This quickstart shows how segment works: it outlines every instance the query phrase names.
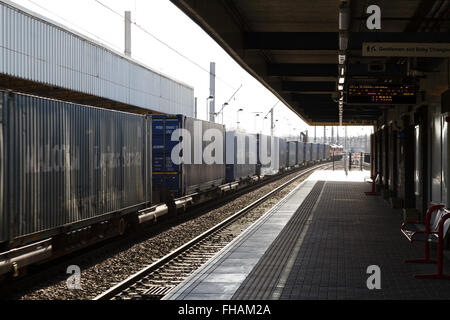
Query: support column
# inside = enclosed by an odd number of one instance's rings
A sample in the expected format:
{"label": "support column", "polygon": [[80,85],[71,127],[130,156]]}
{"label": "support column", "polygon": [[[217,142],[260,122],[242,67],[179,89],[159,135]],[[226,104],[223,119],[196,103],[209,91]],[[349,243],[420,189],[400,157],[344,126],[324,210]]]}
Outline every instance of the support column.
{"label": "support column", "polygon": [[125,41],[124,50],[124,54],[129,57],[131,57],[131,11],[125,11],[125,34],[124,43]]}
{"label": "support column", "polygon": [[210,62],[210,97],[215,97],[209,101],[209,121],[211,122],[215,122],[215,102],[216,98],[215,91],[215,79],[216,73],[215,62]]}

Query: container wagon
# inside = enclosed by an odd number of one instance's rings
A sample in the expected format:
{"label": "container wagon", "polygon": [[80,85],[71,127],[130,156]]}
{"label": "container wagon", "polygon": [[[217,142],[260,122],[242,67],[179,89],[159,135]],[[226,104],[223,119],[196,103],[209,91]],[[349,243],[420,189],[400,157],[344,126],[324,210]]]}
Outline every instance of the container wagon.
{"label": "container wagon", "polygon": [[226,131],[226,182],[229,183],[253,177],[257,174],[256,167],[257,156],[256,155],[257,150],[256,135],[232,131]]}
{"label": "container wagon", "polygon": [[305,157],[305,143],[298,141],[297,143],[298,155],[297,159],[297,163],[299,166],[303,166],[304,165]]}
{"label": "container wagon", "polygon": [[[10,252],[9,254],[0,254],[0,274],[10,271],[10,262],[15,261],[14,266],[18,268],[31,261],[49,256],[56,247],[68,242],[68,235],[73,238],[82,235],[87,246],[89,236],[95,237],[120,234],[125,230],[131,214],[151,205],[151,133],[149,120],[145,116],[85,106],[0,90],[1,123],[0,138],[1,143],[0,190],[0,252]],[[14,249],[12,256],[10,249],[26,245],[28,251],[21,257],[21,249]],[[33,245],[40,249],[34,254]]]}
{"label": "container wagon", "polygon": [[324,161],[329,160],[330,152],[330,145],[328,144],[324,144],[323,147],[323,159],[326,160]]}
{"label": "container wagon", "polygon": [[304,160],[305,165],[308,165],[312,160],[312,143],[304,143],[305,156]]}
{"label": "container wagon", "polygon": [[[273,175],[279,173],[279,152],[272,152],[272,150],[277,150],[279,146],[279,138],[273,136],[273,142],[271,137],[263,134],[257,134],[257,171],[259,175]],[[264,153],[268,157],[264,159]]]}
{"label": "container wagon", "polygon": [[319,158],[318,156],[319,146],[317,143],[312,143],[311,146],[311,160],[312,162],[316,162]]}
{"label": "container wagon", "polygon": [[283,138],[277,138],[276,141],[278,141],[278,151],[279,157],[278,155],[279,166],[279,170],[281,171],[285,170],[288,166],[288,149],[287,140]]}
{"label": "container wagon", "polygon": [[[223,125],[187,117],[183,115],[151,115],[152,128],[153,172],[153,198],[155,202],[169,202],[176,198],[184,197],[193,194],[212,190],[226,182],[225,167],[225,130]],[[209,129],[214,129],[219,131],[222,139],[219,144],[222,149],[215,151],[223,153],[220,163],[206,164],[203,155],[205,148],[212,142],[208,141],[203,141],[203,133]],[[176,141],[172,141],[172,135],[176,129],[184,129],[189,133],[190,137],[176,138]],[[181,146],[182,139],[189,139],[183,144],[190,150],[182,150],[173,160],[172,153],[173,148]],[[202,153],[196,157],[201,159],[195,159],[195,151]],[[184,156],[184,162],[177,164],[181,160]]]}
{"label": "container wagon", "polygon": [[289,141],[287,142],[288,146],[288,167],[295,167],[298,163],[298,141]]}
{"label": "container wagon", "polygon": [[320,161],[325,161],[326,157],[325,156],[325,148],[326,144],[319,144],[319,157]]}

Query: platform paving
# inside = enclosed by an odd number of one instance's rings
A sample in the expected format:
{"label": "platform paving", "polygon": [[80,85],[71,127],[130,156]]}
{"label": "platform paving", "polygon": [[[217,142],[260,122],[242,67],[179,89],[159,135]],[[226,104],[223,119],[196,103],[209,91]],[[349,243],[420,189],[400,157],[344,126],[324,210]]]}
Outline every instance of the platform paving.
{"label": "platform paving", "polygon": [[288,222],[300,204],[302,204],[316,184],[316,180],[307,180],[294,189],[281,201],[267,212],[250,227],[217,254],[213,258],[200,268],[190,277],[163,299],[176,300],[202,300],[231,299],[233,295],[279,234]]}
{"label": "platform paving", "polygon": [[[283,299],[295,300],[310,299],[450,299],[450,280],[416,279],[412,276],[417,273],[435,273],[436,265],[402,263],[404,259],[421,257],[423,253],[423,243],[411,244],[400,234],[401,211],[393,209],[379,197],[371,197],[364,194],[371,186],[363,181],[368,172],[351,172],[348,177],[342,172],[317,172],[251,227],[220,252],[192,276],[172,292],[168,299]],[[372,265],[379,266],[381,273],[381,289],[368,290],[366,282],[368,278],[367,267]],[[449,262],[444,267],[449,272]]]}
{"label": "platform paving", "polygon": [[[289,224],[295,223],[295,216],[291,219],[286,227],[258,263],[234,295],[232,299],[286,299],[290,300],[321,299],[450,299],[450,280],[417,279],[412,276],[418,273],[434,273],[437,265],[423,264],[407,264],[402,261],[407,258],[423,257],[423,242],[412,245],[400,234],[401,211],[392,209],[379,197],[368,197],[363,193],[369,189],[368,183],[327,181],[307,224],[297,227],[298,234],[304,232],[304,238],[297,237],[298,250],[290,252],[291,264],[284,263],[281,273],[278,261],[282,261],[278,256],[275,260],[273,256],[277,250],[277,244],[286,238]],[[381,272],[381,289],[369,290],[366,283],[368,278],[367,266],[378,265]],[[269,278],[278,278],[278,286],[260,284],[262,278],[267,283]],[[446,271],[450,270],[447,262]]]}

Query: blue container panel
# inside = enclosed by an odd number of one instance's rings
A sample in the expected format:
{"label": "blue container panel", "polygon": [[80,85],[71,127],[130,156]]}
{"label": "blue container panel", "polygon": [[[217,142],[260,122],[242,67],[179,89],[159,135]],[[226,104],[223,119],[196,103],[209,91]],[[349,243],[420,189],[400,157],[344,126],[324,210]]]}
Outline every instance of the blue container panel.
{"label": "blue container panel", "polygon": [[159,174],[155,173],[152,175],[153,179],[153,183],[156,189],[160,189],[163,185],[164,189],[172,193],[175,197],[179,197],[182,196],[181,183],[180,179],[181,175],[177,173],[171,174]]}
{"label": "blue container panel", "polygon": [[233,164],[229,164],[227,165],[226,166],[226,180],[227,182],[231,182],[235,181],[235,173],[234,166]]}
{"label": "blue container panel", "polygon": [[171,140],[173,131],[181,127],[181,117],[177,117],[162,115],[154,115],[152,118],[152,142],[153,160],[152,164],[153,170],[152,179],[156,190],[165,190],[171,192],[175,197],[182,196],[181,175],[181,165],[173,164],[171,156],[173,148],[180,142]]}

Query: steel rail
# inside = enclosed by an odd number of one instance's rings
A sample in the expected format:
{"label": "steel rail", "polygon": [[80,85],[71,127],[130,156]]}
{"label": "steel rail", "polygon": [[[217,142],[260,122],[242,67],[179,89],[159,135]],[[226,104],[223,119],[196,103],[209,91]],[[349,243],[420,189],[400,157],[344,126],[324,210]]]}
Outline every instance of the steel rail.
{"label": "steel rail", "polygon": [[238,218],[256,207],[274,194],[288,186],[296,180],[310,172],[329,165],[329,163],[325,163],[300,172],[299,174],[289,180],[261,197],[216,225],[166,255],[153,263],[134,274],[102,293],[96,296],[93,300],[107,300],[112,298],[164,265],[185,252],[201,241],[213,234],[217,231],[229,225]]}

